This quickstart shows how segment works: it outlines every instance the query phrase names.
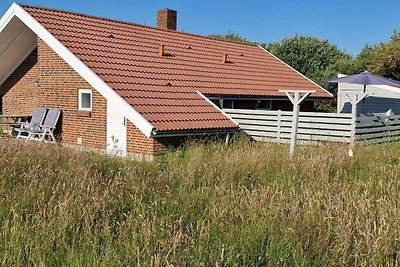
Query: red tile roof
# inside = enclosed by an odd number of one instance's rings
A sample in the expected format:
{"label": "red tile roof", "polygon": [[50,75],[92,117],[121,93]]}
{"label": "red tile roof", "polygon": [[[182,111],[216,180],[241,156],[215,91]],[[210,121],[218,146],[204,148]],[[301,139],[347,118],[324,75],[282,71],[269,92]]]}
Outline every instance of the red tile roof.
{"label": "red tile roof", "polygon": [[[317,91],[312,97],[331,97],[328,93],[274,57],[257,46],[224,41],[196,35],[166,30],[74,13],[30,6],[21,6],[122,97],[147,119],[158,132],[171,131],[228,128],[236,127],[234,123],[196,92],[197,91],[207,95],[283,96],[278,89],[312,89]],[[160,56],[160,45],[164,45],[166,55]],[[227,54],[228,63],[222,63],[222,54]]]}

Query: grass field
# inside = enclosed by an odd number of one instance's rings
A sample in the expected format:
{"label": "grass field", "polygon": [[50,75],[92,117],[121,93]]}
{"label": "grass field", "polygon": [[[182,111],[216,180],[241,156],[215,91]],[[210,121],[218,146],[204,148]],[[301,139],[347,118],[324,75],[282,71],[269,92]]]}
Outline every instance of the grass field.
{"label": "grass field", "polygon": [[347,158],[347,146],[331,145],[316,147],[300,147],[296,157],[288,159],[288,146],[271,144],[249,143],[242,139],[229,146],[215,143],[206,145],[192,144],[187,149],[171,152],[154,162],[131,162],[94,154],[78,152],[49,145],[33,145],[1,140],[0,145],[0,265],[12,266],[218,266],[397,266],[400,260],[400,143],[394,143],[356,148],[354,158]]}

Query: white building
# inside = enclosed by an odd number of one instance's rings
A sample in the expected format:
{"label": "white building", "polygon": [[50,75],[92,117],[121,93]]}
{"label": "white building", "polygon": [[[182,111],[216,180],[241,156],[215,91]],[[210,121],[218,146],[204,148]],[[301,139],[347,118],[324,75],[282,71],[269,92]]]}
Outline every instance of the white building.
{"label": "white building", "polygon": [[[357,111],[358,115],[363,114],[368,114],[385,113],[391,110],[395,114],[400,114],[400,86],[396,87],[383,85],[368,85],[364,93],[364,87],[365,86],[361,85],[344,83],[339,83],[338,85],[337,108],[337,112],[342,113],[351,113],[351,103],[346,94],[353,95],[356,93],[362,94],[365,93],[367,95],[364,100],[360,102],[357,106]],[[346,75],[339,75],[339,77],[343,77]]]}

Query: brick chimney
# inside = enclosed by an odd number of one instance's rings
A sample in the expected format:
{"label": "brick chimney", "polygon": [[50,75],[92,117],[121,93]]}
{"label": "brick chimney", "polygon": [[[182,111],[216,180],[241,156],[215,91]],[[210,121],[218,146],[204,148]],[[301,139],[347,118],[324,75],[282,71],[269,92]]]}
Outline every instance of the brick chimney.
{"label": "brick chimney", "polygon": [[157,12],[157,28],[162,29],[174,30],[175,32],[177,29],[177,11],[169,9],[162,9]]}

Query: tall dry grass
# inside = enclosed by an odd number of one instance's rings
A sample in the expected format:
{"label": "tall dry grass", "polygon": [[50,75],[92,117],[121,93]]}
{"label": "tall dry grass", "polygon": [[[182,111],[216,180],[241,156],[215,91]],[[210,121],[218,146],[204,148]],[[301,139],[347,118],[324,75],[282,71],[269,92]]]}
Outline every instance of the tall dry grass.
{"label": "tall dry grass", "polygon": [[213,143],[205,145],[193,144],[186,149],[171,152],[152,163],[134,162],[45,145],[25,144],[12,141],[0,141],[0,264],[11,266],[167,266],[389,266],[399,265],[400,233],[400,179],[400,144],[396,143],[356,148],[354,159],[347,158],[347,146],[329,145],[318,147],[301,147],[296,157],[288,159],[288,147],[273,144],[249,143],[245,140],[240,140],[229,146]]}

